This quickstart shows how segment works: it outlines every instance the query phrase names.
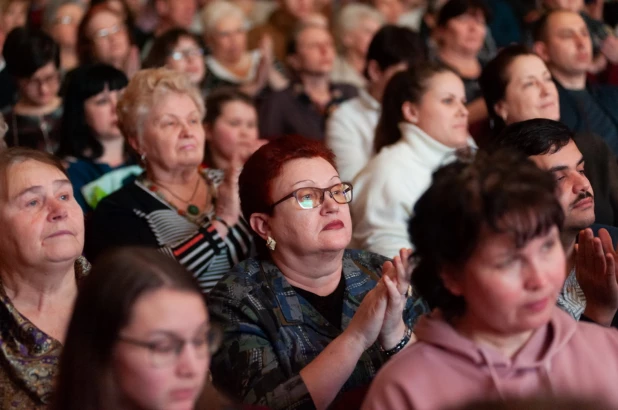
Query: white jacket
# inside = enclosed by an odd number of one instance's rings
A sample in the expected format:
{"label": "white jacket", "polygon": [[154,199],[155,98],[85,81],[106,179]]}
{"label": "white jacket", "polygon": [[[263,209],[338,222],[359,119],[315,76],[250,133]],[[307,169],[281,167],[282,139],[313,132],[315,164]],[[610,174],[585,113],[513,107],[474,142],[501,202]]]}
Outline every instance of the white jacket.
{"label": "white jacket", "polygon": [[365,90],[361,89],[358,96],[341,104],[332,114],[327,122],[325,143],[335,154],[338,171],[342,180],[351,182],[354,178],[367,164],[373,155],[373,147],[375,131],[381,111],[381,104],[377,101]]}
{"label": "white jacket", "polygon": [[[352,247],[371,251],[389,257],[395,257],[401,248],[412,248],[406,228],[415,203],[431,184],[432,173],[440,166],[454,159],[455,149],[446,146],[432,138],[416,126],[408,123],[401,123],[402,139],[394,144],[383,148],[358,175],[353,182],[354,196],[351,206],[353,221],[353,234]],[[469,144],[474,147],[474,142],[469,138]]]}

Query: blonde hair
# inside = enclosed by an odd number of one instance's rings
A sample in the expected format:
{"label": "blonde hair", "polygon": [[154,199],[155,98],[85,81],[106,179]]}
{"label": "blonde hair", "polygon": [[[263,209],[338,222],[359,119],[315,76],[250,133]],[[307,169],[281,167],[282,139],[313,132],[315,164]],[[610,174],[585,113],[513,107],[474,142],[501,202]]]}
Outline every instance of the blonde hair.
{"label": "blonde hair", "polygon": [[171,94],[181,94],[188,95],[194,102],[202,119],[205,114],[205,108],[204,101],[199,91],[186,74],[165,68],[155,68],[138,71],[131,79],[117,105],[119,127],[125,138],[137,137],[140,142],[143,135],[144,123],[152,107],[165,96]]}
{"label": "blonde hair", "polygon": [[370,19],[382,25],[384,24],[385,20],[382,14],[373,7],[366,4],[358,3],[351,3],[343,7],[339,12],[336,24],[336,33],[339,38],[351,31],[357,29],[362,22],[367,19]]}
{"label": "blonde hair", "polygon": [[245,29],[249,26],[247,17],[241,8],[235,4],[228,1],[221,0],[217,0],[208,4],[201,12],[201,17],[203,29],[203,33],[207,35],[211,34],[218,22],[225,17],[236,17],[241,20]]}

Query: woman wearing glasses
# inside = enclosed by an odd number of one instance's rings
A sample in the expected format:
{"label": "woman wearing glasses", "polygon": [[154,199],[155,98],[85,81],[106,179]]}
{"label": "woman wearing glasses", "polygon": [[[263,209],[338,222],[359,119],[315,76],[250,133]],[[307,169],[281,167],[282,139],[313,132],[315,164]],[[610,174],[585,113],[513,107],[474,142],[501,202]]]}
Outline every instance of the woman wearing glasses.
{"label": "woman wearing glasses", "polygon": [[114,246],[137,245],[156,247],[169,256],[175,258],[196,276],[204,292],[208,292],[231,267],[248,256],[252,248],[251,234],[246,222],[241,218],[238,196],[238,165],[234,161],[226,171],[202,168],[204,153],[205,136],[202,120],[204,116],[204,103],[200,93],[185,74],[161,68],[140,70],[130,81],[118,103],[119,129],[140,158],[145,171],[139,178],[102,200],[93,213],[88,226],[85,253],[94,259],[101,251]]}
{"label": "woman wearing glasses", "polygon": [[219,282],[209,295],[209,310],[213,321],[222,323],[225,335],[220,353],[213,357],[212,370],[214,384],[233,398],[249,404],[268,406],[273,409],[326,408],[343,392],[353,391],[368,385],[380,367],[413,339],[411,327],[425,308],[421,301],[411,296],[406,269],[408,252],[404,250],[394,260],[394,265],[384,257],[363,251],[346,250],[351,238],[352,227],[348,203],[352,200],[352,185],[340,180],[334,164],[334,155],[320,143],[296,137],[284,137],[261,147],[246,163],[240,176],[240,195],[243,213],[254,231],[259,256],[240,263]]}
{"label": "woman wearing glasses", "polygon": [[191,33],[185,29],[181,28],[174,28],[167,31],[155,39],[151,49],[142,64],[143,68],[154,68],[165,67],[182,72],[186,73],[194,84],[203,90],[205,74],[204,51],[200,45],[198,39]]}
{"label": "woman wearing glasses", "polygon": [[130,78],[140,67],[139,50],[132,44],[132,40],[122,15],[117,12],[106,4],[102,3],[91,7],[83,18],[78,29],[78,38],[77,47],[80,64],[93,63],[97,62],[111,65],[123,71]]}
{"label": "woman wearing glasses", "polygon": [[31,30],[23,28],[17,28],[8,35],[4,45],[3,53],[8,73],[15,79],[19,93],[19,99],[5,118],[10,129],[5,141],[10,146],[22,146],[54,153],[58,147],[57,130],[63,112],[62,101],[58,94],[60,86],[59,61],[59,50],[57,44],[46,34],[39,30]]}
{"label": "woman wearing glasses", "polygon": [[55,0],[47,3],[43,15],[43,28],[54,40],[59,45],[60,53],[61,70],[65,73],[78,65],[77,48],[77,30],[85,11],[85,4],[79,0]]}
{"label": "woman wearing glasses", "polygon": [[172,259],[159,252],[142,248],[126,248],[108,254],[98,260],[96,268],[83,282],[69,327],[61,363],[54,408],[60,410],[107,409],[135,409],[152,410],[193,409],[202,392],[207,376],[211,353],[218,347],[219,334],[210,325],[204,299],[197,284],[189,272]]}
{"label": "woman wearing glasses", "polygon": [[207,91],[223,86],[240,86],[243,92],[255,96],[267,88],[278,90],[285,88],[288,84],[287,79],[275,68],[271,38],[263,38],[258,49],[251,51],[247,50],[247,32],[248,22],[244,13],[240,7],[231,2],[223,1],[214,1],[204,8],[202,12],[202,19],[204,34],[204,39],[210,50],[210,54],[206,58],[207,73],[205,86]]}

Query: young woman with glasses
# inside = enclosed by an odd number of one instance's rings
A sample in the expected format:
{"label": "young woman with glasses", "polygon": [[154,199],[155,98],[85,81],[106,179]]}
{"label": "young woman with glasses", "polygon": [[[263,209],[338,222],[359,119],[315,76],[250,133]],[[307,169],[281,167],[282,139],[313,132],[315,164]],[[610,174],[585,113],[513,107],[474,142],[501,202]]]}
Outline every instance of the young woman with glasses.
{"label": "young woman with glasses", "polygon": [[134,45],[124,17],[105,3],[101,3],[90,8],[82,20],[78,29],[78,41],[77,45],[80,64],[93,63],[97,62],[111,65],[123,71],[130,78],[140,67],[139,51]]}
{"label": "young woman with glasses", "polygon": [[204,51],[195,35],[182,28],[175,28],[167,31],[155,39],[151,49],[142,64],[143,68],[156,68],[165,67],[185,73],[189,76],[191,82],[197,86],[204,92],[205,65],[204,58]]}
{"label": "young woman with glasses", "polygon": [[217,350],[221,334],[210,323],[204,299],[192,275],[173,259],[157,251],[143,248],[126,248],[108,254],[98,260],[97,267],[83,282],[69,327],[60,369],[54,408],[60,410],[128,409],[161,410],[194,408],[201,395],[206,382],[211,353]]}
{"label": "young woman with glasses", "polygon": [[267,406],[273,409],[328,407],[341,392],[356,391],[367,386],[383,364],[413,339],[411,328],[424,307],[423,303],[411,295],[405,262],[409,254],[404,250],[392,263],[383,257],[367,252],[346,249],[350,241],[352,229],[349,204],[353,197],[353,185],[340,179],[334,164],[334,155],[319,142],[296,137],[283,137],[261,147],[246,162],[239,180],[242,211],[254,232],[259,257],[247,259],[222,278],[209,295],[209,309],[212,319],[222,324],[225,335],[220,352],[212,358],[213,383],[235,398],[249,404]]}
{"label": "young woman with glasses", "polygon": [[54,153],[58,145],[56,130],[62,116],[62,101],[58,94],[60,86],[60,79],[59,66],[60,62],[58,45],[49,36],[41,31],[19,28],[12,31],[7,38],[4,45],[3,54],[9,74],[16,80],[19,96],[17,102],[6,116],[6,120],[10,130],[5,142],[10,146],[23,146]]}

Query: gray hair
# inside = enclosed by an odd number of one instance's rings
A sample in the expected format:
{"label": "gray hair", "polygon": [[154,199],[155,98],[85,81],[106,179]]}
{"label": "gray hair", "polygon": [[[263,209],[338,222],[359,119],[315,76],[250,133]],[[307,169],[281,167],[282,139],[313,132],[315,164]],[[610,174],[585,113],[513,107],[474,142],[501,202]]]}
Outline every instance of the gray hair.
{"label": "gray hair", "polygon": [[336,29],[337,37],[340,38],[347,33],[356,29],[363,20],[370,19],[382,24],[385,22],[383,15],[377,10],[375,8],[365,4],[359,3],[352,3],[343,7],[338,14],[336,25]]}
{"label": "gray hair", "polygon": [[249,21],[241,8],[232,2],[221,0],[217,0],[210,3],[205,7],[203,9],[201,13],[201,17],[204,35],[208,35],[213,31],[220,20],[225,17],[236,17],[242,21],[244,27],[248,29],[249,25]]}
{"label": "gray hair", "polygon": [[83,0],[49,0],[45,7],[43,14],[42,21],[42,27],[45,29],[52,27],[55,21],[58,10],[62,7],[69,4],[79,6],[84,13],[86,10]]}

